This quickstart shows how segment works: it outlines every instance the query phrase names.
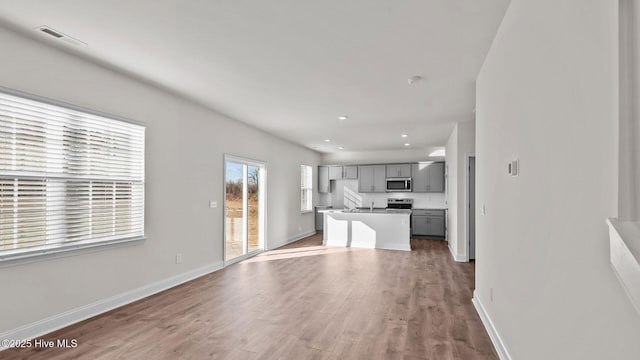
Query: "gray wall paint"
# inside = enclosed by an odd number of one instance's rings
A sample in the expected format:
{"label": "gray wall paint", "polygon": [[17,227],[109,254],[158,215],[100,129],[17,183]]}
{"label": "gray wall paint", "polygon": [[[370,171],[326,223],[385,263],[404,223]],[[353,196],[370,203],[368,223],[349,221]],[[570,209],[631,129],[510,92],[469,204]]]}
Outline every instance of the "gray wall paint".
{"label": "gray wall paint", "polygon": [[[618,46],[617,0],[513,0],[477,80],[477,207],[486,205],[485,217],[476,209],[477,230],[476,295],[481,300],[514,359],[637,359],[640,355],[640,320],[612,271],[609,258],[606,217],[616,217],[618,192]],[[507,162],[515,157],[520,159],[520,177],[512,178],[506,173]],[[493,287],[493,302],[489,296]]]}
{"label": "gray wall paint", "polygon": [[619,163],[619,212],[618,216],[620,220],[640,221],[640,100],[640,40],[640,0],[621,0],[619,12],[620,16],[620,117],[619,132],[620,139],[619,150],[620,154]]}
{"label": "gray wall paint", "polygon": [[[267,234],[269,247],[276,247],[296,235],[314,230],[314,215],[300,213],[300,164],[312,165],[315,169],[320,159],[319,154],[289,143],[155,88],[4,29],[0,28],[0,42],[5,50],[0,61],[0,85],[6,87],[141,121],[147,124],[146,163],[146,232],[149,240],[141,244],[0,269],[0,282],[9,286],[10,291],[3,291],[0,303],[3,309],[19,309],[0,313],[0,333],[27,324],[209,264],[222,262],[223,176],[223,153],[266,161],[268,173],[268,203]],[[177,252],[183,253],[183,264],[176,265],[174,259]],[[209,199],[218,200],[219,208],[208,209]]]}

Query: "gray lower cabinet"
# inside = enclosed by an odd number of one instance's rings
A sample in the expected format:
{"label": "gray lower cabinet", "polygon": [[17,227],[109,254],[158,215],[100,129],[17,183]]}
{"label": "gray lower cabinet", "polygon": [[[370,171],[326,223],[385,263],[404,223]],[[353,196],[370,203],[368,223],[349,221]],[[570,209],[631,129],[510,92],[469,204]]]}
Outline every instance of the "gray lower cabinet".
{"label": "gray lower cabinet", "polygon": [[445,210],[432,210],[414,209],[412,212],[412,235],[435,236],[445,238]]}
{"label": "gray lower cabinet", "polygon": [[358,192],[363,193],[372,193],[379,192],[381,193],[386,192],[386,169],[385,165],[370,165],[366,166],[358,166]]}
{"label": "gray lower cabinet", "polygon": [[325,166],[318,166],[318,192],[321,193],[329,193],[330,191],[329,169],[329,167]]}
{"label": "gray lower cabinet", "polygon": [[412,164],[413,181],[412,184],[412,192],[426,192],[439,193],[444,192],[444,169],[445,167],[443,162],[435,162],[431,163],[424,163]]}

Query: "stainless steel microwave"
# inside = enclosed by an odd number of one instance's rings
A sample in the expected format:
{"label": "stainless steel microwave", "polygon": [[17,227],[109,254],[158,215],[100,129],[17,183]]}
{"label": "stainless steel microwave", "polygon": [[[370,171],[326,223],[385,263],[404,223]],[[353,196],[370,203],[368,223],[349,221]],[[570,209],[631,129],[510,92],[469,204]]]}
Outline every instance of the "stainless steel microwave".
{"label": "stainless steel microwave", "polygon": [[386,178],[386,192],[411,192],[411,186],[412,178]]}

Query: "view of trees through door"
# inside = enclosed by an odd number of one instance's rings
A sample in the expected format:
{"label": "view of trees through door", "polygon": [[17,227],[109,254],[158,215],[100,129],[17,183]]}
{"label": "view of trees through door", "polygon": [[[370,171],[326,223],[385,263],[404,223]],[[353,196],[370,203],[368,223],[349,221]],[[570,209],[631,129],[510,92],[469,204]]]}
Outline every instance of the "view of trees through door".
{"label": "view of trees through door", "polygon": [[229,261],[263,249],[264,199],[264,164],[256,164],[239,160],[225,161],[225,185],[226,189],[225,200],[225,261]]}

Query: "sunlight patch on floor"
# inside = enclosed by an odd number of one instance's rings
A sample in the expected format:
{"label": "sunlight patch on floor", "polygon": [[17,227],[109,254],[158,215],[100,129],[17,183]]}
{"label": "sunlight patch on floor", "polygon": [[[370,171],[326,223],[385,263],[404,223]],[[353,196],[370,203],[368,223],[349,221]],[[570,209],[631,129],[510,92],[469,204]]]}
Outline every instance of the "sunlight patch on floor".
{"label": "sunlight patch on floor", "polygon": [[287,259],[304,257],[322,255],[326,255],[340,253],[359,251],[365,251],[369,249],[343,247],[312,246],[314,247],[307,247],[288,249],[270,251],[240,262],[243,263],[262,262],[266,261]]}

